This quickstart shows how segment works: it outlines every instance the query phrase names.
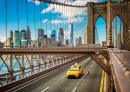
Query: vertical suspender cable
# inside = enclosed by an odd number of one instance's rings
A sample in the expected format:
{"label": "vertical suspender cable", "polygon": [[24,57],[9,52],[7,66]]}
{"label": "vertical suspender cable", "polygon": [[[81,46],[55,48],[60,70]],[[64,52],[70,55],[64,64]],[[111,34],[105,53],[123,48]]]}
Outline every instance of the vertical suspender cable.
{"label": "vertical suspender cable", "polygon": [[[28,6],[27,8],[28,5],[27,4],[28,0],[26,0],[26,8],[27,20],[27,29],[28,27]],[[27,43],[28,41],[28,36],[27,38]]]}
{"label": "vertical suspender cable", "polygon": [[[54,21],[55,19],[55,15],[53,11]],[[54,22],[54,31],[55,29],[55,20]],[[53,4],[53,9],[54,7],[54,2]]]}
{"label": "vertical suspender cable", "polygon": [[46,25],[46,36],[47,34],[47,23],[46,12],[46,1],[45,3],[45,13]]}
{"label": "vertical suspender cable", "polygon": [[[61,15],[60,17],[60,29],[61,27]],[[59,7],[59,12],[61,12],[60,9],[60,4]]]}
{"label": "vertical suspender cable", "polygon": [[36,39],[36,29],[35,18],[35,0],[34,1],[34,21],[35,33],[35,41]]}
{"label": "vertical suspender cable", "polygon": [[42,23],[41,12],[41,8],[42,0],[40,3],[40,15],[41,27],[41,31],[42,29]]}
{"label": "vertical suspender cable", "polygon": [[26,0],[26,7],[27,19],[27,28],[28,26],[28,6],[27,8],[28,5],[27,4],[28,0]]}
{"label": "vertical suspender cable", "polygon": [[[19,30],[19,18],[18,5],[18,0],[17,1],[17,13],[18,25],[18,32]],[[20,35],[19,37],[20,33],[19,31],[18,40],[19,44],[18,44],[20,47]]]}
{"label": "vertical suspender cable", "polygon": [[5,1],[6,11],[6,47],[7,45],[7,0]]}
{"label": "vertical suspender cable", "polygon": [[[51,30],[51,7],[50,8],[50,32]],[[49,6],[51,6],[50,4],[49,2]]]}
{"label": "vertical suspender cable", "polygon": [[63,4],[62,6],[62,29],[63,27]]}
{"label": "vertical suspender cable", "polygon": [[57,32],[58,30],[58,4],[57,6]]}

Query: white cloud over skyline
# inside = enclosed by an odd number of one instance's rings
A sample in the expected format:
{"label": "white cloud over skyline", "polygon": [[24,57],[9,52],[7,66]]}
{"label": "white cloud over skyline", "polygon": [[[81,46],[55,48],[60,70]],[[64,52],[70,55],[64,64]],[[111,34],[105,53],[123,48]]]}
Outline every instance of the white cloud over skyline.
{"label": "white cloud over skyline", "polygon": [[42,22],[44,23],[48,21],[48,19],[44,19]]}
{"label": "white cloud over skyline", "polygon": [[6,37],[0,36],[0,40],[1,42],[5,42],[6,41]]}

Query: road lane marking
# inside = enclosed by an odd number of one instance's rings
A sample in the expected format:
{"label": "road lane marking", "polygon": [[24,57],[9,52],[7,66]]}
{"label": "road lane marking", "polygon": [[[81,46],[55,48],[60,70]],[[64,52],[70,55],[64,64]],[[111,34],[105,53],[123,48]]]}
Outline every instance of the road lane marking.
{"label": "road lane marking", "polygon": [[65,77],[67,75],[64,75],[64,76],[51,85],[47,87],[43,90],[40,92],[44,92],[51,87],[57,83]]}
{"label": "road lane marking", "polygon": [[[59,69],[49,74],[45,75],[45,76],[34,81],[28,84],[17,89],[12,92],[15,92],[28,86],[44,78],[58,71],[59,71]],[[62,69],[67,67],[75,63],[76,62],[72,62],[68,64],[61,68]],[[82,65],[82,62],[87,60],[88,59],[90,59],[88,56],[87,59],[84,60],[80,62]],[[77,61],[77,60],[76,59],[76,61]],[[66,76],[66,75],[65,74],[65,76]],[[48,89],[48,88],[47,87],[47,89]]]}
{"label": "road lane marking", "polygon": [[23,86],[20,88],[12,92],[15,92],[21,89],[34,83],[50,75],[60,70],[57,70],[49,74],[44,76],[44,77],[38,79],[24,86]]}
{"label": "road lane marking", "polygon": [[[104,70],[102,70],[102,75],[100,87],[100,91],[98,92],[102,92],[103,91],[103,87],[104,77]],[[104,64],[105,62],[105,57],[104,59]]]}
{"label": "road lane marking", "polygon": [[[87,71],[85,74],[76,85],[71,92],[76,92],[74,91],[78,88],[77,87],[79,84],[84,78],[87,74]],[[93,66],[93,63],[90,68],[89,68],[90,70]]]}

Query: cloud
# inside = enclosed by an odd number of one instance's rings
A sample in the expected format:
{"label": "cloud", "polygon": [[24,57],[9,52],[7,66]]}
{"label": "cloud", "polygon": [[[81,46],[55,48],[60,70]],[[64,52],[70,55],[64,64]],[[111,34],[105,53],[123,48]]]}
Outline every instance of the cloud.
{"label": "cloud", "polygon": [[85,15],[86,14],[87,16],[86,10],[87,12],[87,8],[85,7],[86,8],[81,8],[67,7],[63,6],[54,4],[55,5],[51,4],[45,9],[43,9],[41,13],[46,13],[51,11],[53,13],[61,13],[61,16],[59,17],[69,18],[73,17],[77,15]]}
{"label": "cloud", "polygon": [[0,36],[0,40],[1,42],[5,42],[6,41],[6,37]]}
{"label": "cloud", "polygon": [[63,21],[61,20],[52,20],[51,23],[55,23],[55,24],[59,23],[63,23]]}
{"label": "cloud", "polygon": [[33,2],[37,5],[41,4],[40,3],[40,1],[38,0],[32,1],[34,0],[28,0],[28,2]]}
{"label": "cloud", "polygon": [[44,23],[48,21],[48,19],[44,19],[42,22]]}
{"label": "cloud", "polygon": [[50,30],[46,32],[50,33],[53,31]]}

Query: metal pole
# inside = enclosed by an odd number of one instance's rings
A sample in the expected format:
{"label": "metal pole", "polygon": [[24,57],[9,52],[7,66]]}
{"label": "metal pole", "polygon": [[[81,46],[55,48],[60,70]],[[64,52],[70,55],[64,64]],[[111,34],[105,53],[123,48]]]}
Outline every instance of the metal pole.
{"label": "metal pole", "polygon": [[22,55],[22,69],[21,70],[22,78],[24,78],[24,55]]}
{"label": "metal pole", "polygon": [[41,65],[40,60],[40,55],[38,55],[38,72],[40,72]]}
{"label": "metal pole", "polygon": [[31,66],[30,64],[31,68],[31,76],[33,73],[33,55],[31,55]]}
{"label": "metal pole", "polygon": [[12,68],[13,64],[13,55],[10,55],[10,68],[9,73],[10,71],[10,77],[9,75],[10,79],[10,82],[12,82],[13,74],[13,66]]}

